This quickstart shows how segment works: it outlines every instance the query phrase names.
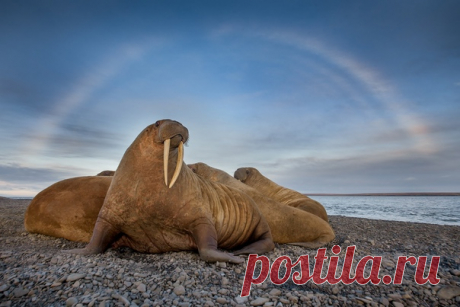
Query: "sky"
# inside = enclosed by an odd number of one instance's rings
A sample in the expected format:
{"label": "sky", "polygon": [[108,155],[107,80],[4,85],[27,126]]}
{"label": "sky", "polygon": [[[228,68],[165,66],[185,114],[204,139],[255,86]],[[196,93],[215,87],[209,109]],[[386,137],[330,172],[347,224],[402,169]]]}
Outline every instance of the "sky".
{"label": "sky", "polygon": [[252,1],[0,1],[0,195],[8,197],[31,197],[55,182],[72,177],[94,175],[103,170],[115,170],[125,151],[142,129],[160,119],[175,119],[188,128],[190,135],[184,158],[186,163],[203,162],[232,174],[239,167],[256,167],[263,175],[284,186],[306,193],[460,192],[460,1]]}

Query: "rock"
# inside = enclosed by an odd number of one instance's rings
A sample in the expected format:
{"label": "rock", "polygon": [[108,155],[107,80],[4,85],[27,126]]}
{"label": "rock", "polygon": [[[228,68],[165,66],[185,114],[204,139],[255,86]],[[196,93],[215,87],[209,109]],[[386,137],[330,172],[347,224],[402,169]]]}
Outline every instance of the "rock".
{"label": "rock", "polygon": [[239,296],[235,298],[235,301],[239,304],[243,304],[248,301],[248,297],[246,297],[248,296],[244,297]]}
{"label": "rock", "polygon": [[117,299],[121,302],[126,306],[130,306],[130,304],[129,300],[125,297],[117,293],[116,293],[111,296],[116,299]]}
{"label": "rock", "polygon": [[193,296],[199,299],[200,297],[201,299],[201,293],[197,291],[194,291],[192,294]]}
{"label": "rock", "polygon": [[269,293],[270,296],[274,296],[279,297],[277,296],[281,295],[282,291],[278,289],[274,288],[275,289],[272,289]]}
{"label": "rock", "polygon": [[29,290],[25,289],[21,287],[18,287],[13,290],[13,295],[16,297],[20,297],[25,295],[28,294]]}
{"label": "rock", "polygon": [[173,291],[177,296],[179,296],[185,294],[185,290],[184,286],[180,285],[178,286],[176,286]]}
{"label": "rock", "polygon": [[250,305],[253,306],[260,306],[264,304],[270,300],[267,298],[260,297],[250,302]]}
{"label": "rock", "polygon": [[440,299],[449,300],[455,297],[460,295],[460,287],[456,286],[447,286],[440,289],[437,294]]}
{"label": "rock", "polygon": [[398,307],[404,307],[404,304],[401,303],[396,301],[394,301],[392,302],[393,306]]}
{"label": "rock", "polygon": [[142,283],[137,286],[137,290],[140,292],[146,292],[146,285]]}
{"label": "rock", "polygon": [[222,297],[218,297],[216,300],[216,302],[222,304],[226,304],[227,302],[227,300],[226,299]]}
{"label": "rock", "polygon": [[69,274],[71,275],[67,276],[66,281],[69,282],[78,280],[83,278],[86,277],[86,274],[75,273],[73,274]]}
{"label": "rock", "polygon": [[389,300],[387,298],[383,297],[380,299],[380,303],[385,306],[389,306]]}
{"label": "rock", "polygon": [[217,261],[216,264],[217,267],[226,268],[226,262],[221,262]]}
{"label": "rock", "polygon": [[332,288],[332,292],[335,296],[336,295],[339,293],[339,288],[336,286]]}
{"label": "rock", "polygon": [[218,292],[218,293],[223,295],[227,295],[229,291],[228,289],[220,289]]}
{"label": "rock", "polygon": [[71,297],[67,299],[65,303],[66,305],[66,307],[70,307],[77,304],[78,303],[78,299],[75,297]]}
{"label": "rock", "polygon": [[394,300],[398,300],[402,299],[402,296],[398,293],[391,293],[387,295],[389,296],[388,297],[392,298]]}
{"label": "rock", "polygon": [[10,307],[12,305],[12,301],[5,301],[1,303],[0,302],[0,307]]}
{"label": "rock", "polygon": [[5,284],[3,285],[1,285],[0,288],[0,292],[4,292],[4,291],[8,290],[9,286],[10,285]]}

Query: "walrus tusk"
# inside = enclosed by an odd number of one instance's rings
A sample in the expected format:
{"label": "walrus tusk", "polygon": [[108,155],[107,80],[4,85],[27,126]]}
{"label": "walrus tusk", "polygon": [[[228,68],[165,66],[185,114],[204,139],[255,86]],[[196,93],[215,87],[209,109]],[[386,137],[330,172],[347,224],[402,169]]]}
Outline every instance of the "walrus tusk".
{"label": "walrus tusk", "polygon": [[[176,166],[172,179],[169,185],[169,189],[173,186],[177,179],[179,175],[182,166],[183,154],[183,142],[181,141],[179,145],[178,152],[178,154]],[[165,183],[168,187],[168,169],[169,155],[170,143],[170,139],[166,139],[164,142],[164,173]]]}
{"label": "walrus tusk", "polygon": [[170,139],[166,139],[164,142],[164,177],[166,186],[168,186],[168,169],[169,155],[170,143]]}
{"label": "walrus tusk", "polygon": [[170,184],[169,187],[170,188],[173,186],[177,179],[181,170],[183,157],[183,142],[181,141],[178,148],[178,154],[175,171],[174,173]]}

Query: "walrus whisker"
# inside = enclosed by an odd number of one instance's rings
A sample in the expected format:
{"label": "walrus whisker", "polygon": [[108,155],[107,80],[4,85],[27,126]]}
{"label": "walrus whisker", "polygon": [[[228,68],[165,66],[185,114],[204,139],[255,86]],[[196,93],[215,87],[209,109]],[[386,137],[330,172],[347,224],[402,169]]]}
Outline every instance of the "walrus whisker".
{"label": "walrus whisker", "polygon": [[164,177],[166,186],[168,186],[168,169],[169,155],[170,143],[170,139],[166,139],[164,142]]}
{"label": "walrus whisker", "polygon": [[183,157],[184,150],[183,147],[183,142],[181,141],[178,148],[178,154],[175,171],[174,173],[170,184],[169,187],[170,188],[173,186],[177,179],[181,170]]}

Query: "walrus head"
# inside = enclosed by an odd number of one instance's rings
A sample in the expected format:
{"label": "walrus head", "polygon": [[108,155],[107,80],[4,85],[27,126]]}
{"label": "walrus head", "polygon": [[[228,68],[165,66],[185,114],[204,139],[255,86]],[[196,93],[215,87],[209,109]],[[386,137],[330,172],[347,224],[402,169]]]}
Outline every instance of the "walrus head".
{"label": "walrus head", "polygon": [[200,162],[196,162],[198,163],[191,164],[187,164],[188,167],[196,174],[202,177],[215,181],[217,181],[217,178],[216,169],[213,168],[204,163]]}
{"label": "walrus head", "polygon": [[[184,143],[187,142],[189,136],[188,131],[183,125],[176,121],[170,120],[159,120],[154,125],[158,130],[156,141],[164,144],[163,158],[164,164],[164,174],[165,184],[170,188],[173,186],[177,179],[181,170],[184,150],[183,149]],[[176,166],[173,176],[168,186],[168,176],[169,154],[170,150],[178,147],[178,152]]]}
{"label": "walrus head", "polygon": [[251,167],[246,167],[242,168],[239,168],[235,171],[234,176],[234,178],[244,183],[247,181],[250,176],[252,172],[256,171],[256,169]]}
{"label": "walrus head", "polygon": [[[170,119],[163,119],[165,120],[160,120],[144,129],[130,147],[139,148],[144,159],[150,160],[154,157],[162,156],[164,173],[164,179],[166,186],[172,187],[176,181],[182,168],[183,154],[183,146],[188,140],[189,136],[188,129],[178,122]],[[177,149],[178,150],[177,155],[177,159],[174,172],[170,182],[168,184],[168,165],[175,163],[169,161],[170,153]],[[129,149],[127,150],[130,152],[136,152]],[[136,160],[137,160],[137,157],[132,157]]]}

